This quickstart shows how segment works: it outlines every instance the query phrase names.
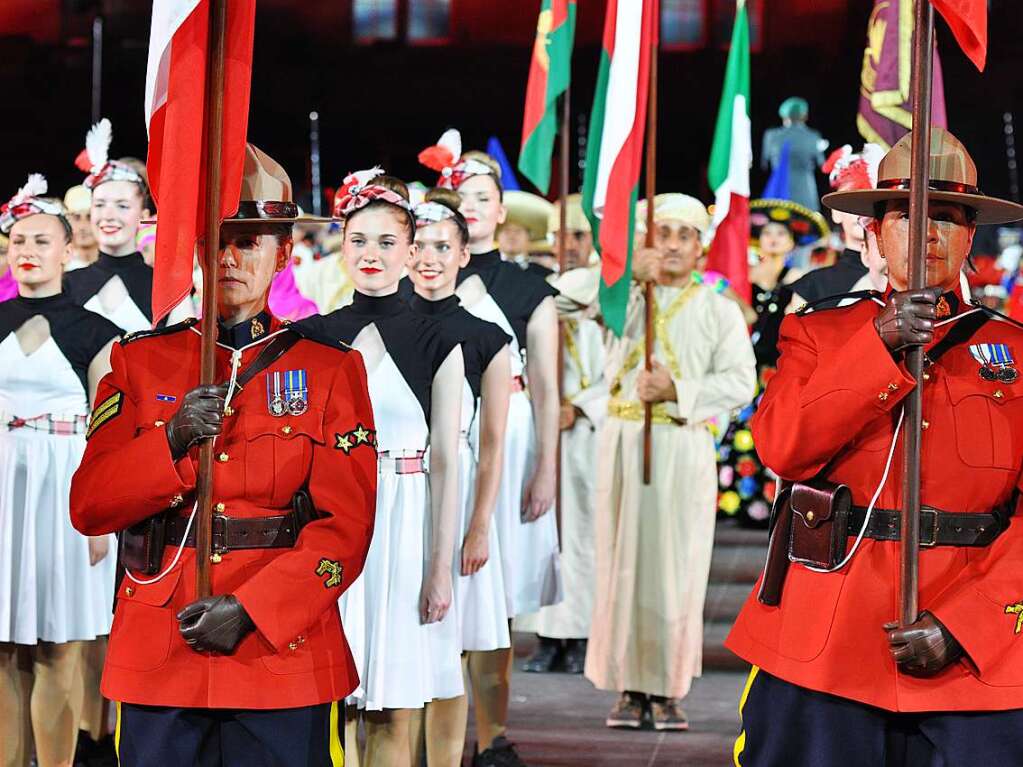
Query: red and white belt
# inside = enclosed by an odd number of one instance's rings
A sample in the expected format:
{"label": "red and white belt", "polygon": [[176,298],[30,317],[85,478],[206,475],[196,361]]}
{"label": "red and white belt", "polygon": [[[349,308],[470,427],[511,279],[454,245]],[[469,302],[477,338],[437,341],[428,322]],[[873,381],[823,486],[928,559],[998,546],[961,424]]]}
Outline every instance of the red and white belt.
{"label": "red and white belt", "polygon": [[24,428],[49,434],[66,436],[87,433],[89,415],[65,414],[54,414],[48,413],[27,418],[18,417],[7,413],[1,413],[0,418],[2,423],[8,431]]}
{"label": "red and white belt", "polygon": [[417,474],[426,472],[425,451],[417,450],[415,451],[381,451],[378,455],[378,473],[392,473],[396,475]]}
{"label": "red and white belt", "polygon": [[519,375],[517,376],[513,376],[511,380],[511,392],[514,393],[522,392],[526,390],[526,382],[523,376]]}

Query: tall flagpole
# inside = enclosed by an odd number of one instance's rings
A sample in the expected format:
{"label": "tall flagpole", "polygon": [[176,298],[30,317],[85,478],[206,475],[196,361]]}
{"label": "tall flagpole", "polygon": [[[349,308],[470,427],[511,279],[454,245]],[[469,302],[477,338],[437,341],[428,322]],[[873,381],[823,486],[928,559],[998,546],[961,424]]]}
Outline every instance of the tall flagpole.
{"label": "tall flagpole", "polygon": [[[224,71],[227,0],[210,0],[209,58],[207,64],[205,117],[206,167],[205,232],[202,255],[203,281],[200,363],[200,385],[214,384],[217,322],[217,285],[216,274],[220,240],[220,193],[222,146]],[[199,447],[199,467],[197,479],[196,578],[197,599],[211,596],[210,566],[211,560],[213,454],[213,440],[204,440]]]}
{"label": "tall flagpole", "polygon": [[102,16],[96,16],[92,22],[92,96],[91,103],[92,123],[94,124],[100,121],[101,117],[102,75],[103,43],[104,20]]}
{"label": "tall flagpole", "polygon": [[[929,158],[930,152],[934,12],[930,0],[915,0],[915,17],[911,83],[912,101],[912,128],[909,219],[909,260],[908,287],[911,291],[926,287],[926,252],[928,217]],[[903,511],[901,516],[900,601],[900,624],[905,627],[919,618],[918,600],[920,513],[920,451],[922,420],[922,391],[919,382],[907,398],[905,408]],[[907,371],[918,382],[922,380],[924,354],[922,347],[916,346],[907,351]]]}
{"label": "tall flagpole", "polygon": [[[567,230],[567,206],[569,191],[571,137],[570,114],[570,84],[561,97],[560,151],[559,162],[560,167],[559,190],[559,232],[557,256],[559,269],[559,274],[564,274],[566,265],[565,259]],[[562,485],[561,430],[559,425],[558,438],[556,448],[556,488],[555,509],[559,540],[562,540]],[[558,359],[559,401],[564,389],[564,336],[567,331],[564,323],[559,317]]]}
{"label": "tall flagpole", "polygon": [[[656,46],[650,56],[649,91],[647,110],[646,183],[646,231],[645,244],[648,249],[654,247],[654,200],[656,193],[657,112],[657,66],[658,52]],[[644,363],[646,372],[652,371],[654,340],[654,324],[653,319],[655,295],[653,282],[649,281],[644,284],[645,310],[645,336]],[[647,402],[644,407],[643,452],[643,483],[648,486],[651,482],[652,450],[652,417],[653,405]],[[655,19],[653,23],[658,24],[660,19]]]}
{"label": "tall flagpole", "polygon": [[310,125],[310,170],[311,176],[312,214],[318,217],[322,215],[322,195],[319,115],[316,110],[309,113]]}

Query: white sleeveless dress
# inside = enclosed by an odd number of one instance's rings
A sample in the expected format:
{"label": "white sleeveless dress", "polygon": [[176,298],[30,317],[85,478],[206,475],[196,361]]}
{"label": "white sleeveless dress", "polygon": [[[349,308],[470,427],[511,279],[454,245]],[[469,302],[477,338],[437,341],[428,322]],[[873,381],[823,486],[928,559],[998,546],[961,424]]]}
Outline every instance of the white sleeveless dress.
{"label": "white sleeveless dress", "polygon": [[69,519],[70,482],[85,450],[85,434],[54,434],[30,427],[10,428],[13,418],[27,419],[46,414],[69,421],[90,414],[83,384],[52,336],[30,355],[25,355],[13,331],[0,344],[0,575],[0,641],[34,646],[39,641],[59,643],[91,639],[108,634],[111,626],[116,548],[114,536],[110,536],[108,554],[95,567],[89,564],[88,539],[73,528]]}
{"label": "white sleeveless dress", "polygon": [[478,440],[478,419],[479,405],[469,384],[464,383],[461,428],[459,445],[460,489],[458,550],[454,562],[455,608],[460,629],[461,647],[463,651],[489,651],[510,646],[510,640],[500,544],[495,515],[492,519],[488,534],[489,560],[478,572],[470,576],[461,576],[461,542],[468,531],[474,509],[478,471],[478,448],[469,439],[475,431]]}
{"label": "white sleeveless dress", "polygon": [[82,307],[88,310],[104,317],[128,333],[152,329],[152,323],[127,293],[123,301],[112,311],[107,309],[101,301],[98,294],[90,298]]}
{"label": "white sleeveless dress", "polygon": [[[536,440],[532,408],[527,392],[518,390],[510,395],[502,477],[494,515],[499,541],[508,617],[531,613],[561,600],[557,527],[553,509],[534,522],[523,522],[521,515],[522,501],[526,485],[531,478],[536,458]],[[465,309],[479,318],[499,325],[511,338],[509,345],[512,378],[525,375],[524,356],[510,322],[490,295],[486,295]],[[478,445],[478,423],[474,428],[473,442]]]}
{"label": "white sleeveless dress", "polygon": [[342,622],[360,678],[360,685],[348,699],[361,709],[421,708],[431,700],[457,697],[463,694],[456,612],[452,610],[441,624],[423,625],[420,621],[419,602],[430,545],[431,523],[429,483],[427,473],[395,474],[390,464],[393,457],[410,457],[427,450],[429,431],[422,406],[384,346],[377,328],[372,324],[361,330],[352,346],[362,352],[367,368],[369,392],[374,414],[379,462],[375,528],[363,571],[339,601]]}

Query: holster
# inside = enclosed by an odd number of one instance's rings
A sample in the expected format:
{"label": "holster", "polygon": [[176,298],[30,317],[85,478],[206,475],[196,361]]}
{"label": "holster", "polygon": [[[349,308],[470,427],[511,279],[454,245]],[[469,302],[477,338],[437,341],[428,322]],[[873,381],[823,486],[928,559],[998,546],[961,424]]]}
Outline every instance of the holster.
{"label": "holster", "polygon": [[118,534],[118,557],[121,567],[149,575],[157,574],[161,568],[165,546],[166,512],[161,512],[137,523]]}
{"label": "holster", "polygon": [[779,605],[789,563],[794,562],[824,569],[831,569],[841,562],[846,552],[849,516],[852,508],[851,490],[846,486],[818,477],[805,482],[783,483],[773,506],[768,555],[758,599],[761,603],[771,606]]}

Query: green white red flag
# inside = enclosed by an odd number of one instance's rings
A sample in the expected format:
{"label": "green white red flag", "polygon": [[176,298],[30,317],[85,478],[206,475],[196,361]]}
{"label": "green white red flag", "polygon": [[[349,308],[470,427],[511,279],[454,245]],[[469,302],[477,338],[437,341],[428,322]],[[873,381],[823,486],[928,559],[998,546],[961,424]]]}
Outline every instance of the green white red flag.
{"label": "green white red flag", "polygon": [[726,69],[723,91],[716,124],[708,171],[709,183],[715,194],[715,206],[712,227],[713,235],[706,268],[724,274],[737,294],[749,301],[751,297],[748,269],[750,170],[752,155],[750,112],[750,46],[749,23],[745,0],[738,0]]}
{"label": "green white red flag", "polygon": [[658,0],[608,0],[597,84],[591,116],[581,203],[593,230],[595,245],[601,256],[600,305],[606,325],[620,336],[624,326],[632,269],[631,265],[635,219],[634,213],[642,164],[649,89],[650,63],[657,46]]}
{"label": "green white red flag", "polygon": [[527,86],[521,145],[518,162],[518,169],[545,195],[549,192],[553,148],[558,128],[557,99],[568,89],[571,78],[571,60],[574,41],[576,14],[576,0],[542,0]]}

